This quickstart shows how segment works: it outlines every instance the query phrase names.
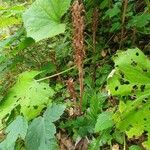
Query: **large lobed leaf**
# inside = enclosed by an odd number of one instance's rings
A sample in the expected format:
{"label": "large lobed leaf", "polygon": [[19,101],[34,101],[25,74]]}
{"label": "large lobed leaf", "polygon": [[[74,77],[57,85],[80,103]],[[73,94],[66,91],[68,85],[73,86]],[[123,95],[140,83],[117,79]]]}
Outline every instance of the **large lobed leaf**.
{"label": "large lobed leaf", "polygon": [[127,131],[126,132],[129,138],[133,136],[139,136],[145,132],[143,131],[146,131],[148,136],[148,140],[147,141],[142,144],[144,144],[146,148],[150,149],[150,125],[149,127],[150,121],[150,68],[150,62],[148,58],[143,54],[143,52],[138,49],[130,49],[124,52],[119,52],[114,56],[115,68],[110,74],[108,78],[108,86],[107,86],[109,93],[110,93],[115,96],[119,96],[120,101],[119,110],[115,115],[114,118],[116,122],[116,127],[123,131]]}
{"label": "large lobed leaf", "polygon": [[64,33],[65,29],[65,24],[60,23],[60,20],[67,10],[69,8],[71,0],[36,0],[24,14],[23,17],[24,25],[27,31],[27,35],[30,37],[31,37],[37,41],[39,41],[46,38],[52,37],[61,33]]}
{"label": "large lobed leaf", "polygon": [[95,127],[95,132],[99,132],[112,127],[113,125],[112,117],[112,113],[110,112],[104,112],[102,113],[98,116],[98,117]]}
{"label": "large lobed leaf", "polygon": [[14,150],[16,140],[19,138],[25,139],[26,134],[27,132],[28,124],[26,120],[22,116],[18,116],[6,129],[7,136],[5,140],[4,141],[0,143],[0,149],[3,150]]}
{"label": "large lobed leaf", "polygon": [[65,109],[65,106],[60,104],[56,105],[56,104],[51,105],[53,106],[49,106],[43,116],[44,117],[39,117],[33,120],[30,126],[29,127],[26,138],[26,149],[29,150],[57,150],[58,148],[58,147],[55,136],[56,132],[56,128],[53,122],[57,121],[63,113]]}
{"label": "large lobed leaf", "polygon": [[28,120],[30,120],[39,115],[41,111],[50,101],[49,97],[52,97],[54,93],[53,89],[49,87],[50,86],[46,83],[40,83],[35,80],[34,81],[34,77],[40,73],[36,71],[33,71],[29,72],[25,72],[19,75],[18,79],[16,83],[8,93],[7,97],[1,101],[0,106],[0,118],[1,124],[0,122],[0,127],[2,127],[2,121],[11,114],[12,110],[18,106],[20,106],[20,113]]}

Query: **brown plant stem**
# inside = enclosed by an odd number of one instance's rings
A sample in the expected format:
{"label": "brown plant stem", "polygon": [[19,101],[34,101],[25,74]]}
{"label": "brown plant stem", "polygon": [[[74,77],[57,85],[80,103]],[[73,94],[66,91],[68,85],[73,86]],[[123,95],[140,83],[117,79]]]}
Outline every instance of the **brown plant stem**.
{"label": "brown plant stem", "polygon": [[99,20],[98,22],[99,16],[99,12],[98,8],[94,8],[93,13],[92,25],[93,39],[93,48],[95,53],[96,51],[96,34],[98,27]]}
{"label": "brown plant stem", "polygon": [[125,30],[124,26],[126,15],[128,3],[128,0],[124,0],[123,3],[123,9],[122,20],[122,24],[121,22],[122,26],[121,33],[120,41],[119,50],[122,46],[123,38],[124,34],[124,30]]}
{"label": "brown plant stem", "polygon": [[82,112],[82,105],[83,91],[84,87],[83,82],[83,62],[85,54],[84,37],[84,15],[83,17],[84,11],[84,7],[81,1],[75,0],[77,1],[74,1],[72,8],[72,15],[73,31],[73,45],[75,57],[75,63],[78,69],[79,75],[80,92],[80,112]]}
{"label": "brown plant stem", "polygon": [[[92,26],[93,40],[93,50],[95,54],[96,52],[96,33],[98,28],[99,20],[99,10],[96,6],[96,9],[95,7],[93,11]],[[96,78],[96,67],[94,63],[93,68],[93,85],[94,85]]]}

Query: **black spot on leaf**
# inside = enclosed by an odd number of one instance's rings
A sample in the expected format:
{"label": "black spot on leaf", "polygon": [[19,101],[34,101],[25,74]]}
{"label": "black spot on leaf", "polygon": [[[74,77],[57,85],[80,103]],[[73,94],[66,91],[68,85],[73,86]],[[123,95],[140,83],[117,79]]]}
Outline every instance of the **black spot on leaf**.
{"label": "black spot on leaf", "polygon": [[147,118],[144,118],[144,121],[147,121]]}
{"label": "black spot on leaf", "polygon": [[135,111],[139,111],[139,108],[137,107],[136,106]]}

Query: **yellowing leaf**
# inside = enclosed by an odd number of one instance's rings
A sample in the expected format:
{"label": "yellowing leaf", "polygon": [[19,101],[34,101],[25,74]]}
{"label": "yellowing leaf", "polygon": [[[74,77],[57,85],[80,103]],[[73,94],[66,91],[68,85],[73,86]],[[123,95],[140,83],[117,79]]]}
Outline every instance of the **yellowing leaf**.
{"label": "yellowing leaf", "polygon": [[130,49],[128,50],[123,52],[119,52],[114,56],[115,68],[115,73],[111,76],[109,76],[108,81],[108,85],[107,87],[109,91],[112,95],[117,96],[119,97],[121,101],[119,107],[119,111],[114,115],[114,119],[116,123],[116,127],[122,131],[126,131],[127,135],[130,137],[134,136],[138,136],[145,132],[146,130],[148,133],[148,140],[144,144],[147,149],[150,149],[150,125],[149,127],[150,121],[150,68],[150,62],[148,58],[143,54],[143,52],[138,49]]}
{"label": "yellowing leaf", "polygon": [[33,78],[40,73],[36,71],[32,71],[30,72],[25,72],[21,74],[20,75],[16,83],[8,93],[7,97],[5,97],[0,104],[0,117],[1,125],[0,127],[2,127],[2,121],[6,116],[8,117],[11,113],[12,110],[18,106],[20,106],[20,113],[24,115],[27,120],[33,119],[35,117],[40,114],[41,110],[45,107],[50,103],[50,101],[49,97],[52,97],[54,93],[53,89],[49,87],[50,86],[46,83],[39,83]]}

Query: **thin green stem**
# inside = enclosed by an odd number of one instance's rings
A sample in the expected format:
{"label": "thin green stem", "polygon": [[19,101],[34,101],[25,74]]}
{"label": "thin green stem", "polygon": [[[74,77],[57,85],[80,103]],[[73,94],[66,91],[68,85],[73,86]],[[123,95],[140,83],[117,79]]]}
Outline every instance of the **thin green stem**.
{"label": "thin green stem", "polygon": [[[72,67],[65,70],[61,72],[54,74],[50,76],[48,76],[37,80],[35,80],[39,82],[42,81],[52,78],[65,73],[68,72],[73,69],[76,68],[76,65],[72,66]],[[92,59],[93,58],[89,58],[85,60],[85,63]]]}
{"label": "thin green stem", "polygon": [[124,143],[123,150],[126,150],[126,138],[124,134]]}
{"label": "thin green stem", "polygon": [[45,80],[52,78],[65,73],[75,68],[76,66],[76,65],[63,71],[56,74],[54,74],[50,76],[48,76],[37,80],[35,80],[39,82]]}

